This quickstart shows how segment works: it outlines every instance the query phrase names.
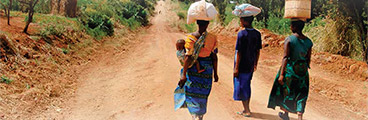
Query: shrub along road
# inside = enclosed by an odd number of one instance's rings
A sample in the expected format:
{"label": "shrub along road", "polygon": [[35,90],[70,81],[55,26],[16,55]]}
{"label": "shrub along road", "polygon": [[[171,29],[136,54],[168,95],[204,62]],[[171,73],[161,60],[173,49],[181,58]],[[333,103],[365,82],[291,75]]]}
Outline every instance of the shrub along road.
{"label": "shrub along road", "polygon": [[[107,53],[99,57],[97,61],[92,62],[84,66],[78,80],[79,84],[75,97],[71,98],[60,110],[53,111],[44,116],[52,116],[58,119],[82,119],[86,120],[97,119],[113,119],[130,120],[137,119],[141,120],[145,119],[154,120],[187,120],[192,118],[186,108],[174,112],[173,92],[179,79],[179,74],[180,66],[175,53],[175,40],[185,37],[182,33],[174,31],[169,25],[170,19],[177,15],[170,10],[169,1],[159,1],[156,10],[158,14],[152,19],[152,26],[136,38],[139,42],[131,46],[129,51],[118,54]],[[213,83],[212,91],[209,98],[207,114],[205,115],[205,119],[210,120],[220,120],[245,119],[235,114],[243,109],[241,103],[233,101],[232,97],[233,89],[232,73],[233,67],[233,58],[223,55],[220,50],[219,59],[219,71],[220,83]],[[278,119],[277,114],[279,110],[266,109],[269,94],[275,74],[278,66],[265,64],[260,64],[252,82],[252,88],[251,109],[253,113],[253,117],[248,119]],[[311,91],[305,114],[305,118],[310,120],[343,119],[366,119],[361,116],[344,109],[343,106],[334,102],[330,102],[316,93]],[[261,63],[280,58],[272,54],[266,50],[262,50],[261,56]],[[292,119],[296,119],[296,115],[291,115]],[[310,74],[317,74],[321,70]]]}

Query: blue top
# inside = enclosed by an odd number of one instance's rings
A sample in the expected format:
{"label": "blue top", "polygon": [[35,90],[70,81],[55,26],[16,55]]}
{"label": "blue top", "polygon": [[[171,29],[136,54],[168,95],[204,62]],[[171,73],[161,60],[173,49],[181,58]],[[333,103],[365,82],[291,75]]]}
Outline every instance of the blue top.
{"label": "blue top", "polygon": [[246,29],[239,32],[238,35],[235,49],[241,54],[241,57],[239,65],[239,73],[249,73],[254,72],[254,65],[257,55],[257,50],[260,50],[262,47],[262,43],[261,36],[260,32],[254,29],[252,29],[246,28]]}

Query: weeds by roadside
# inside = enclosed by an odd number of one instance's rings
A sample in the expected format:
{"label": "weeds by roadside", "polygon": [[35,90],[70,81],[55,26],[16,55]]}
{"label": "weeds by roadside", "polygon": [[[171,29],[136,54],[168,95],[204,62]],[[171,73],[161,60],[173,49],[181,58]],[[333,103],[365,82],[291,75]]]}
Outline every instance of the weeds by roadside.
{"label": "weeds by roadside", "polygon": [[190,3],[182,2],[181,2],[177,0],[173,0],[173,7],[175,8],[173,8],[179,18],[179,20],[172,22],[170,26],[177,28],[182,31],[188,33],[190,33],[196,31],[197,27],[196,27],[195,23],[190,24],[186,24],[187,18],[187,10],[189,9]]}

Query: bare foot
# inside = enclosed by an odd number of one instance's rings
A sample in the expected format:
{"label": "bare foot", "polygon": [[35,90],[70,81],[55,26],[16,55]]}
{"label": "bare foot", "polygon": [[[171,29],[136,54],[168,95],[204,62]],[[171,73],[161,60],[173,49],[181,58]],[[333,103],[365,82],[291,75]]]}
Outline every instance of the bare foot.
{"label": "bare foot", "polygon": [[241,112],[237,112],[237,114],[245,117],[251,117],[251,113],[250,112],[246,112],[245,111]]}

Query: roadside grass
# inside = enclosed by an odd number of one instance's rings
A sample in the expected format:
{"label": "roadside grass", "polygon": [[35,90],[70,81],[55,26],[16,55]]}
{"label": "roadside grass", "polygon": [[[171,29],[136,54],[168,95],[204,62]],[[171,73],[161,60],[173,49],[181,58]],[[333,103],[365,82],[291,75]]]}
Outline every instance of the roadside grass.
{"label": "roadside grass", "polygon": [[197,30],[197,27],[195,23],[189,24],[187,24],[187,10],[188,10],[190,6],[191,5],[184,2],[181,2],[177,0],[172,0],[172,8],[175,12],[179,19],[180,20],[174,21],[172,22],[170,26],[174,27],[184,32],[189,33],[193,32]]}

